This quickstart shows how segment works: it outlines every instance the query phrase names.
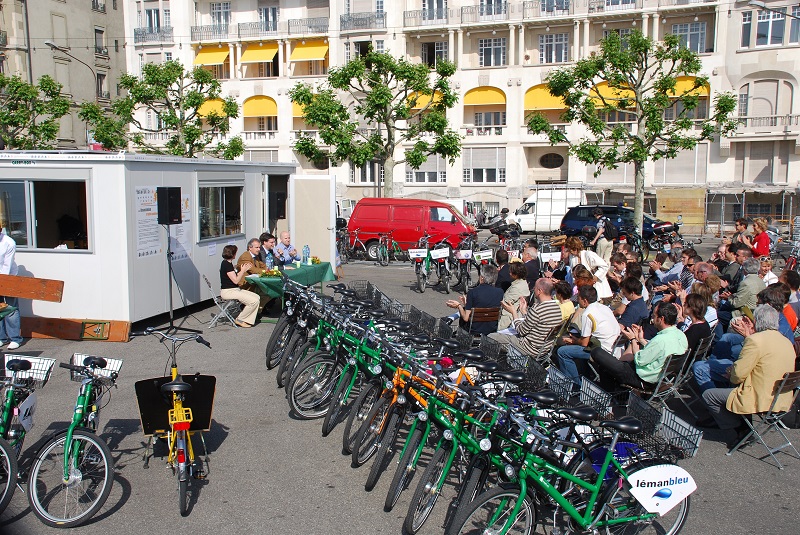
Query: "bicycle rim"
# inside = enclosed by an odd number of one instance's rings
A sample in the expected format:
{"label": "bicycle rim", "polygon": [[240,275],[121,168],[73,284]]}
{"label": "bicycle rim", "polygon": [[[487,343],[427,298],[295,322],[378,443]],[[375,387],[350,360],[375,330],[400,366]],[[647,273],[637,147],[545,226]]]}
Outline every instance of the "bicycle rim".
{"label": "bicycle rim", "polygon": [[5,440],[0,437],[0,514],[4,511],[11,499],[16,489],[16,479],[18,471],[17,458],[12,446]]}
{"label": "bicycle rim", "polygon": [[387,398],[383,397],[375,404],[362,425],[354,444],[354,448],[352,453],[351,466],[356,467],[361,466],[369,460],[377,450],[377,445],[381,432],[386,421],[392,405]]}
{"label": "bicycle rim", "polygon": [[364,386],[364,387],[355,402],[348,417],[343,434],[343,454],[347,455],[351,454],[355,442],[361,427],[375,404],[379,400],[382,387],[378,383],[372,382]]}
{"label": "bicycle rim", "polygon": [[351,380],[355,372],[353,368],[349,368],[338,380],[338,385],[334,392],[330,407],[323,422],[322,431],[322,436],[326,436],[339,424],[339,419],[344,411],[349,397],[353,391],[350,387]]}
{"label": "bicycle rim", "polygon": [[86,431],[77,431],[73,434],[71,451],[75,453],[75,460],[70,471],[70,480],[65,484],[63,480],[66,435],[59,436],[47,443],[37,455],[30,473],[28,485],[28,497],[32,510],[41,521],[52,527],[72,527],[80,525],[90,519],[105,503],[113,483],[113,464],[110,451],[105,443],[98,437]]}
{"label": "bicycle rim", "polygon": [[449,442],[435,451],[420,480],[412,500],[403,526],[406,532],[413,535],[424,525],[435,505],[449,468],[448,463],[450,451],[453,446]]}
{"label": "bicycle rim", "polygon": [[289,398],[291,407],[299,417],[306,419],[317,418],[325,415],[328,410],[332,393],[343,366],[333,358],[327,358],[316,358],[308,362],[298,370],[290,385],[290,393]]}
{"label": "bicycle rim", "polygon": [[523,497],[519,510],[516,515],[512,518],[513,511],[520,498],[520,489],[497,487],[480,495],[470,504],[463,507],[457,515],[446,535],[480,535],[505,533],[511,535],[530,535],[536,526],[536,511],[529,497]]}
{"label": "bicycle rim", "polygon": [[387,513],[393,509],[403,491],[408,487],[414,476],[417,461],[416,454],[422,439],[422,429],[417,428],[407,440],[404,451],[392,480],[384,505],[384,509]]}
{"label": "bicycle rim", "polygon": [[[187,464],[183,463],[178,465],[177,473],[178,491],[179,511],[182,516],[188,516],[189,472]],[[188,455],[186,443],[187,439],[185,431],[178,431],[176,441],[176,451],[183,450],[185,455]]]}

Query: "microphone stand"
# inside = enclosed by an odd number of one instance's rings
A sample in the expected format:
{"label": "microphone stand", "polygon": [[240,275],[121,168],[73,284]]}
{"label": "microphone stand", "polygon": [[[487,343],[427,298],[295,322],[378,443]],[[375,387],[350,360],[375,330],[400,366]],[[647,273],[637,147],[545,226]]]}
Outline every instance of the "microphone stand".
{"label": "microphone stand", "polygon": [[173,279],[177,285],[177,280],[174,273],[172,265],[172,259],[173,253],[171,247],[171,239],[170,224],[165,225],[167,233],[167,259],[168,271],[167,290],[169,297],[169,325],[166,331],[170,333],[181,331],[193,333],[201,333],[204,331],[188,328],[175,326],[174,321],[174,313],[173,300],[172,283]]}

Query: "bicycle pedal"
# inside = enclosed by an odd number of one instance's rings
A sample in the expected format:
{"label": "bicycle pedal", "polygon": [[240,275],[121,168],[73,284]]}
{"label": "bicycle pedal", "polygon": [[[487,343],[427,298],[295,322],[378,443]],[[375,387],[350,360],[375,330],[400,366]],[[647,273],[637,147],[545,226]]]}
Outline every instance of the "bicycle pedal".
{"label": "bicycle pedal", "polygon": [[193,474],[194,479],[201,480],[205,480],[206,478],[206,474],[201,470],[195,470]]}

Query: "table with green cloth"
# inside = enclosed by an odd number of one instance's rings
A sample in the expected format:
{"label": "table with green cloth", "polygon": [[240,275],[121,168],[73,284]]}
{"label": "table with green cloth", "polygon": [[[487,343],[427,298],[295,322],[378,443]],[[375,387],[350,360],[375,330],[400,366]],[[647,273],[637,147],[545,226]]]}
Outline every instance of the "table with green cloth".
{"label": "table with green cloth", "polygon": [[[290,265],[286,267],[284,273],[292,280],[305,286],[310,286],[327,281],[337,280],[329,262],[320,262],[319,264],[305,265],[301,265],[293,269]],[[256,275],[246,276],[246,280],[254,284],[266,295],[273,298],[281,298],[283,295],[283,281],[281,277],[264,277]]]}

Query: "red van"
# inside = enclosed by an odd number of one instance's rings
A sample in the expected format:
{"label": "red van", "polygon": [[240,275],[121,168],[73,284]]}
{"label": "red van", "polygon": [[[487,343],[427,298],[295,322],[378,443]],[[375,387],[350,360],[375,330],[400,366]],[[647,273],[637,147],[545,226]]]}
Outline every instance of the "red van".
{"label": "red van", "polygon": [[375,260],[378,234],[393,231],[393,237],[404,251],[416,245],[425,231],[431,236],[430,245],[445,239],[453,249],[460,243],[459,233],[476,233],[476,228],[467,222],[462,214],[451,205],[441,202],[416,199],[382,198],[362,198],[356,205],[348,222],[351,244],[354,239],[354,231],[358,229],[358,236],[365,243],[369,257]]}

